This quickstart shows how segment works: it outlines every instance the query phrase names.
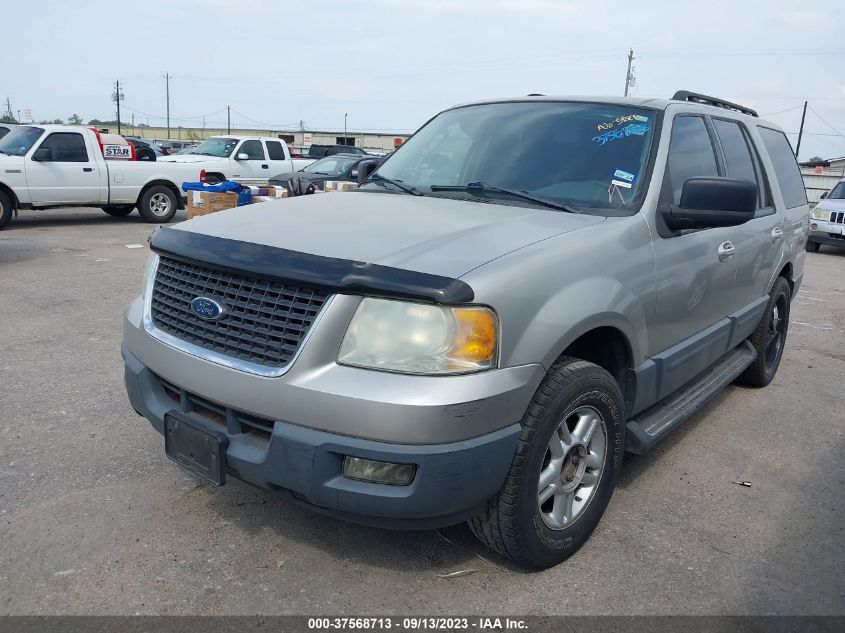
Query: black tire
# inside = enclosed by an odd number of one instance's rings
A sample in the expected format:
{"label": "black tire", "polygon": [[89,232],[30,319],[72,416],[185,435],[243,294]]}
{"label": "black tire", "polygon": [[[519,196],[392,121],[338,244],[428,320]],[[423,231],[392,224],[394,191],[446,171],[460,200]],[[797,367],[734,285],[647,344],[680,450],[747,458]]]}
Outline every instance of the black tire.
{"label": "black tire", "polygon": [[153,223],[165,223],[170,221],[174,216],[178,207],[178,203],[176,194],[166,186],[160,185],[155,185],[145,190],[141,196],[138,205],[138,209],[141,216],[146,222]]}
{"label": "black tire", "polygon": [[136,160],[141,161],[149,161],[153,162],[157,160],[157,157],[155,153],[151,148],[145,147],[136,147]]}
{"label": "black tire", "polygon": [[806,250],[809,252],[819,252],[821,244],[817,242],[809,241],[807,241],[806,246]]}
{"label": "black tire", "polygon": [[[604,512],[613,492],[624,452],[625,428],[623,399],[618,384],[608,372],[592,363],[563,356],[551,369],[536,393],[522,421],[522,430],[514,457],[503,487],[495,497],[488,501],[484,510],[469,521],[469,527],[479,540],[493,550],[525,566],[543,568],[558,564],[576,552],[591,534]],[[598,473],[588,465],[592,458],[593,442],[588,442],[587,456],[579,459],[597,480],[586,504],[568,525],[553,530],[547,523],[546,504],[540,504],[539,487],[541,470],[557,472],[551,463],[550,443],[554,434],[560,435],[559,430],[585,408],[600,414],[601,422],[593,434],[593,438],[602,438],[597,433],[604,430],[603,465]],[[562,460],[562,474],[567,472],[567,458],[573,463],[574,447]],[[580,488],[571,492],[577,502],[583,502],[577,495]],[[566,484],[561,473],[558,485]],[[553,504],[558,497],[550,497]]]}
{"label": "black tire", "polygon": [[112,205],[103,208],[103,211],[107,214],[113,217],[125,217],[131,214],[134,209],[134,205]]}
{"label": "black tire", "polygon": [[210,185],[217,184],[225,181],[226,177],[222,174],[215,173],[211,173],[206,175],[205,182]]}
{"label": "black tire", "polygon": [[785,345],[788,330],[791,296],[791,288],[787,280],[782,277],[778,277],[769,294],[769,301],[757,327],[749,339],[757,353],[754,362],[738,377],[737,382],[752,387],[765,387],[771,382],[775,375],[779,366]]}
{"label": "black tire", "polygon": [[11,199],[6,193],[0,191],[0,229],[4,228],[10,221],[14,211]]}

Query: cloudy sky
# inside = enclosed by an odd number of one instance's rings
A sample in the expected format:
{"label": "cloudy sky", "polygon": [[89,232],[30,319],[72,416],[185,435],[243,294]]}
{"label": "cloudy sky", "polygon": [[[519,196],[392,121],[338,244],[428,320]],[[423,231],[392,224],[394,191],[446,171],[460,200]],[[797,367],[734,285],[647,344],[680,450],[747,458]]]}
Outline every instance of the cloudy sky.
{"label": "cloudy sky", "polygon": [[306,2],[278,0],[93,0],[63,1],[3,2],[0,47],[0,98],[11,98],[13,111],[30,109],[34,118],[115,118],[110,96],[115,78],[123,81],[125,97],[123,119],[164,125],[166,72],[171,73],[171,125],[226,124],[225,106],[232,106],[233,125],[291,128],[303,120],[310,129],[342,129],[345,112],[350,130],[412,131],[438,110],[465,100],[531,94],[622,94],[628,47],[634,48],[637,84],[632,95],[668,97],[680,88],[716,95],[753,107],[791,132],[798,132],[804,98],[810,101],[800,158],[845,156],[845,3],[826,0],[811,2],[779,1],[642,2],[529,0],[312,0]]}

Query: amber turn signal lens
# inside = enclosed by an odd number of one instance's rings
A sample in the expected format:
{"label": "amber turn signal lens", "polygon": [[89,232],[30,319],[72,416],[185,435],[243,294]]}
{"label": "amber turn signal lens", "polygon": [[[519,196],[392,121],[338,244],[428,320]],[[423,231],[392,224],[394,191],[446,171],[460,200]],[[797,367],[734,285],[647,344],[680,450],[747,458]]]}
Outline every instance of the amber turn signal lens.
{"label": "amber turn signal lens", "polygon": [[493,362],[496,352],[496,319],[494,314],[488,310],[483,308],[475,309],[468,308],[466,309],[456,309],[454,313],[457,324],[457,330],[452,354],[456,357],[473,362]]}

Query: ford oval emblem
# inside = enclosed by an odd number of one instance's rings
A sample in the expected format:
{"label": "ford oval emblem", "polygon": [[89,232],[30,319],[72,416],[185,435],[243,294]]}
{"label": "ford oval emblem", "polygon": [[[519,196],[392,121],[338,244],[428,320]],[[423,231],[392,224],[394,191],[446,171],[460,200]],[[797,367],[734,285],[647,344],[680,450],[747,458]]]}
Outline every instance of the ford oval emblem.
{"label": "ford oval emblem", "polygon": [[206,297],[200,296],[193,299],[190,304],[193,311],[196,315],[205,320],[214,320],[218,319],[223,315],[224,309],[222,305],[213,299]]}

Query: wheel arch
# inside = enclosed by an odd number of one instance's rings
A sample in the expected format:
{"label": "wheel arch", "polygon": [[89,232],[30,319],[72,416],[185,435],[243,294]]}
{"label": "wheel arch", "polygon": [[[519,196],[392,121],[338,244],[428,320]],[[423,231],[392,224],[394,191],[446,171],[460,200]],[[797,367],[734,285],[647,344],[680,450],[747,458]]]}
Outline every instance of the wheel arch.
{"label": "wheel arch", "polygon": [[19,208],[20,202],[18,198],[13,189],[4,183],[0,182],[0,191],[9,196],[12,203],[13,209]]}
{"label": "wheel arch", "polygon": [[180,191],[177,185],[171,181],[163,179],[155,179],[145,184],[139,193],[136,203],[136,206],[140,206],[142,198],[151,187],[158,186],[164,186],[174,193],[177,203],[177,208],[181,210],[185,210],[185,205]]}

